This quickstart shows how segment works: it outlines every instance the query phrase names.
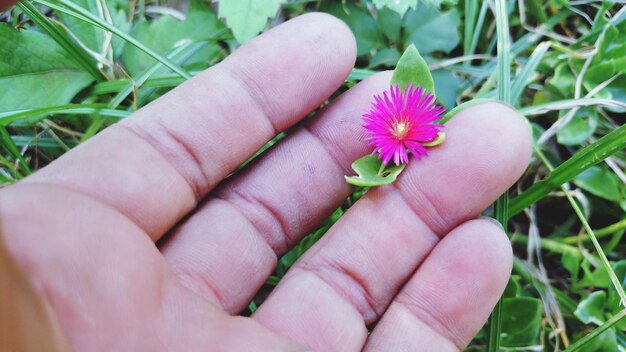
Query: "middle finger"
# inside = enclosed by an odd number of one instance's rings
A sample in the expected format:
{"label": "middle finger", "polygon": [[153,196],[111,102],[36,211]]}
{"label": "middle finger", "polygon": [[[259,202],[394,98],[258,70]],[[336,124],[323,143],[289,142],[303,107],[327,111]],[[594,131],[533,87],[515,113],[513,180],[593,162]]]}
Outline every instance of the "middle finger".
{"label": "middle finger", "polygon": [[382,73],[362,82],[336,100],[313,122],[282,141],[246,170],[215,191],[213,197],[199,207],[195,214],[173,232],[171,237],[161,248],[168,263],[183,284],[232,313],[242,310],[274,269],[278,255],[283,254],[340,206],[352,190],[344,181],[343,175],[350,173],[350,163],[368,152],[361,138],[360,116],[367,107],[373,95],[388,87],[391,73]]}

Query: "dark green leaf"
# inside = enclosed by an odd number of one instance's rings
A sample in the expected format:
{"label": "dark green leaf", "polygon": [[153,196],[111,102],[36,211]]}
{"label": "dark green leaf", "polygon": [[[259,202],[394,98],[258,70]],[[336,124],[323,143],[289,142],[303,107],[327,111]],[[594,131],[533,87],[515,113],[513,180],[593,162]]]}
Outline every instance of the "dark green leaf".
{"label": "dark green leaf", "polygon": [[86,72],[57,44],[46,35],[33,31],[23,31],[19,32],[4,24],[0,24],[0,87],[11,87],[0,92],[0,112],[31,108],[35,108],[67,104],[82,89],[92,81],[92,77]]}
{"label": "dark green leaf", "polygon": [[570,278],[574,283],[577,279],[579,270],[580,270],[580,262],[581,260],[579,256],[574,253],[570,251],[566,251],[562,253],[561,261],[562,265],[567,269],[570,274]]}
{"label": "dark green leaf", "polygon": [[517,297],[515,298],[504,298],[502,302],[503,306],[502,325],[502,344],[508,346],[525,346],[532,345],[537,343],[541,327],[542,313],[542,305],[540,300],[530,297]]}
{"label": "dark green leaf", "polygon": [[391,41],[395,43],[399,43],[401,39],[402,21],[401,16],[397,13],[389,9],[384,8],[377,11],[377,19],[378,25],[383,34]]}
{"label": "dark green leaf", "polygon": [[436,7],[420,3],[416,10],[412,10],[408,11],[404,18],[405,38],[405,46],[412,44],[416,45],[420,52],[426,55],[436,51],[449,52],[459,44],[460,38],[458,31],[458,27],[460,24],[460,17],[456,9],[444,12],[439,11]]}
{"label": "dark green leaf", "polygon": [[574,315],[582,322],[586,324],[592,323],[597,325],[601,325],[605,321],[604,312],[604,306],[606,299],[606,292],[602,291],[597,291],[592,293],[587,297],[580,302],[575,310]]}
{"label": "dark green leaf", "polygon": [[587,343],[579,350],[582,352],[614,352],[619,351],[616,336],[615,329],[611,328],[603,332]]}
{"label": "dark green leaf", "polygon": [[557,140],[560,144],[570,146],[583,144],[586,141],[594,134],[598,124],[598,114],[596,110],[590,107],[584,107],[579,109],[572,118],[570,122],[557,132]]}
{"label": "dark green leaf", "polygon": [[[209,63],[220,51],[220,47],[214,42],[215,37],[223,33],[224,27],[214,14],[209,11],[196,11],[188,14],[187,18],[182,22],[168,15],[153,21],[140,20],[131,31],[132,36],[159,54],[164,55],[168,53],[182,40],[203,41],[208,41],[209,45],[188,60],[186,66],[201,69],[207,67]],[[139,74],[154,65],[157,61],[142,51],[132,46],[126,46],[123,55],[123,61],[128,72],[133,76]]]}
{"label": "dark green leaf", "polygon": [[567,97],[571,97],[573,94],[573,90],[575,79],[572,73],[570,68],[567,63],[562,63],[556,67],[553,76],[547,80],[547,84],[551,87],[562,96]]}
{"label": "dark green leaf", "polygon": [[343,4],[340,2],[331,1],[327,2],[323,2],[319,10],[331,14],[343,20],[350,28],[356,37],[357,45],[357,55],[360,56],[370,53],[372,50],[380,48],[384,45],[381,33],[379,31],[377,23],[372,17],[367,10],[360,6],[350,3]]}
{"label": "dark green leaf", "polygon": [[438,92],[437,97],[438,103],[442,105],[447,109],[451,109],[456,106],[456,99],[461,87],[461,82],[457,75],[451,71],[440,69],[432,72],[432,76],[434,83],[435,91]]}
{"label": "dark green leaf", "polygon": [[396,49],[389,48],[387,49],[383,49],[379,51],[371,58],[369,68],[373,68],[377,66],[395,67],[401,55]]}
{"label": "dark green leaf", "polygon": [[613,201],[618,201],[622,198],[620,188],[621,182],[615,174],[608,170],[597,166],[593,166],[586,170],[575,178],[574,183],[579,187],[597,196]]}

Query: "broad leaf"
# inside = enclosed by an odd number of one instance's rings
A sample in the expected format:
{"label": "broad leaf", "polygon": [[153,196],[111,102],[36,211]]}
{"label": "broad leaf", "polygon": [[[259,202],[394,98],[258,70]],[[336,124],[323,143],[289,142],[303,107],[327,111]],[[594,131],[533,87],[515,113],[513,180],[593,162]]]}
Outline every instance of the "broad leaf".
{"label": "broad leaf", "polygon": [[46,35],[35,31],[23,31],[19,32],[6,25],[0,24],[0,78],[0,87],[11,87],[0,91],[0,112],[31,108],[38,108],[48,106],[63,105],[69,103],[75,95],[92,81],[91,76],[86,72],[54,41]]}
{"label": "broad leaf", "polygon": [[410,45],[405,51],[398,62],[391,79],[391,86],[399,85],[402,91],[409,84],[421,87],[435,95],[433,78],[426,63],[419,53],[417,49],[414,45]]}
{"label": "broad leaf", "polygon": [[417,5],[418,0],[373,0],[373,4],[375,5],[377,9],[382,9],[380,8],[386,7],[396,12],[401,16],[402,16],[407,12],[409,8],[415,9]]}
{"label": "broad leaf", "polygon": [[388,49],[383,49],[379,51],[374,55],[372,57],[369,64],[369,68],[373,68],[378,66],[395,67],[397,63],[401,56],[399,52],[395,49],[391,48],[386,48]]}
{"label": "broad leaf", "polygon": [[[98,53],[102,53],[105,45],[105,30],[60,11],[54,11],[61,21],[81,42],[84,45],[91,50]],[[74,3],[82,7],[88,11],[101,18],[106,19],[105,11],[107,11],[111,19],[112,24],[124,32],[128,33],[131,28],[131,24],[129,20],[126,11],[118,9],[115,3],[110,1],[94,0],[73,0]],[[121,53],[121,49],[124,43],[124,40],[114,35],[111,38],[111,43],[116,58]],[[107,8],[103,8],[105,3]]]}
{"label": "broad leaf", "polygon": [[393,11],[386,8],[384,8],[377,11],[377,15],[376,20],[381,31],[386,37],[390,40],[395,43],[399,43],[401,40],[402,23],[403,24],[401,16],[397,13]]}
{"label": "broad leaf", "polygon": [[606,292],[602,291],[597,291],[592,293],[586,298],[581,301],[578,305],[574,313],[575,316],[582,322],[586,324],[592,323],[597,325],[601,325],[606,320],[604,316],[604,306],[606,299]]}
{"label": "broad leaf", "polygon": [[427,55],[436,51],[450,52],[459,44],[460,38],[457,28],[460,24],[460,16],[456,9],[454,9],[444,12],[439,11],[436,7],[429,5],[420,3],[416,10],[412,10],[408,11],[404,18],[405,38],[405,46],[413,44],[417,47],[422,54]]}
{"label": "broad leaf", "polygon": [[450,109],[456,106],[456,99],[461,87],[461,81],[455,73],[448,70],[440,69],[432,72],[432,75],[434,82],[435,91],[439,92],[437,95],[438,102],[448,109]]}
{"label": "broad leaf", "polygon": [[584,172],[577,176],[574,182],[577,186],[597,196],[612,201],[618,201],[622,199],[620,187],[621,183],[616,175],[612,172],[598,166],[594,166],[584,171]]}
{"label": "broad leaf", "polygon": [[227,25],[232,31],[235,38],[240,44],[252,38],[264,29],[269,18],[275,17],[280,7],[287,0],[214,0],[218,5],[218,13],[219,17],[225,19]]}
{"label": "broad leaf", "polygon": [[[214,42],[215,37],[225,30],[222,24],[211,11],[194,11],[189,13],[185,21],[180,21],[169,15],[163,16],[153,21],[142,20],[135,25],[131,32],[132,36],[161,55],[165,55],[183,40],[202,41],[209,41],[209,45],[187,61],[187,66],[199,69],[207,67],[209,63],[220,51],[219,45]],[[134,46],[127,45],[124,51],[123,58],[126,69],[131,75],[136,75],[154,65],[157,61]]]}
{"label": "broad leaf", "polygon": [[381,170],[382,162],[376,155],[367,155],[355,161],[352,165],[352,167],[359,176],[344,177],[346,178],[347,183],[357,186],[379,186],[389,184],[395,181],[397,177],[403,170],[407,164],[401,164],[399,167],[392,164],[388,165],[380,175],[379,172]]}
{"label": "broad leaf", "polygon": [[541,327],[542,313],[542,305],[540,300],[530,297],[517,297],[513,298],[503,298],[502,331],[507,333],[502,335],[502,344],[508,346],[525,346],[532,345],[537,343]]}
{"label": "broad leaf", "polygon": [[320,7],[320,11],[328,13],[344,21],[355,35],[357,43],[357,55],[360,56],[370,53],[372,50],[380,48],[384,46],[383,39],[376,22],[366,8],[350,3],[334,2],[323,2]]}
{"label": "broad leaf", "polygon": [[[580,351],[587,352],[612,352],[621,351],[618,348],[618,342],[616,337],[616,333],[614,328],[609,328],[588,342],[584,346]],[[581,331],[580,333],[575,336],[575,340],[582,338],[586,333],[585,331]]]}
{"label": "broad leaf", "polygon": [[588,107],[584,107],[578,110],[569,123],[562,128],[557,133],[557,140],[560,144],[569,146],[580,145],[589,139],[594,133],[598,125],[598,114],[595,109]]}

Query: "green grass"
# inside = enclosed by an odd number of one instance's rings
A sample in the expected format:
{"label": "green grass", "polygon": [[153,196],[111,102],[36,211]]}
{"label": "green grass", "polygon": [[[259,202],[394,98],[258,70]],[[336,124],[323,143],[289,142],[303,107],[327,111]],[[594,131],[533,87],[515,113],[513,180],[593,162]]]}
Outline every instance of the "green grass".
{"label": "green grass", "polygon": [[[445,0],[438,6],[425,5],[426,1],[420,0],[417,10],[409,10],[403,18],[387,9],[377,9],[364,0],[337,7],[328,6],[329,1],[290,1],[280,9],[277,22],[314,10],[328,11],[345,20],[355,30],[360,56],[342,91],[379,71],[393,69],[399,55],[411,42],[416,45],[433,71],[438,97],[449,110],[462,103],[477,98],[502,100],[518,109],[533,129],[535,152],[527,171],[518,184],[486,211],[508,228],[516,258],[508,288],[489,321],[468,347],[472,351],[533,350],[542,351],[626,351],[626,311],[620,301],[625,300],[626,272],[626,188],[624,181],[626,134],[626,7],[619,3],[593,1],[529,0],[523,2],[496,0],[493,8],[487,1]],[[27,106],[17,104],[26,97],[12,96],[18,90],[5,90],[8,98],[0,101],[0,183],[7,185],[31,174],[67,151],[223,58],[237,45],[228,29],[216,17],[203,24],[210,35],[198,36],[204,28],[195,25],[167,40],[173,44],[144,43],[136,38],[149,38],[158,29],[160,15],[151,14],[149,5],[172,6],[165,2],[137,1],[137,8],[129,8],[129,1],[107,1],[110,18],[81,7],[82,1],[56,0],[23,1],[14,9],[0,16],[1,25],[40,33],[53,43],[58,57],[69,58],[91,83],[73,88],[71,96],[42,98]],[[322,236],[364,192],[359,189],[330,217],[283,258],[264,289],[273,288],[297,258]],[[193,0],[189,11],[214,11],[203,0]],[[601,302],[589,300],[595,292],[606,292],[606,300]],[[104,30],[113,33],[110,43],[99,41]],[[251,311],[263,302],[259,298],[250,304]],[[388,16],[385,27],[380,23],[382,15]],[[130,47],[143,54],[129,55]],[[38,49],[23,43],[25,51]],[[46,64],[64,66],[50,59]],[[0,64],[0,80],[6,74]],[[49,83],[42,74],[40,84]],[[129,66],[143,69],[128,72]],[[146,20],[151,26],[139,25]],[[428,39],[418,33],[429,33]],[[9,60],[0,56],[0,63]]]}

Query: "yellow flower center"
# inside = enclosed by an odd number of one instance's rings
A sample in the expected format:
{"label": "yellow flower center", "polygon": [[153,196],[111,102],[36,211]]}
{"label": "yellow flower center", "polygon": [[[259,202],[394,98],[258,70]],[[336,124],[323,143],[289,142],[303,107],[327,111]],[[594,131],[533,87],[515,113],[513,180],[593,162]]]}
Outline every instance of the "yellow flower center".
{"label": "yellow flower center", "polygon": [[404,137],[407,133],[409,129],[409,125],[408,122],[404,122],[400,121],[401,122],[396,122],[394,123],[392,129],[391,127],[391,132],[396,138],[400,139]]}

